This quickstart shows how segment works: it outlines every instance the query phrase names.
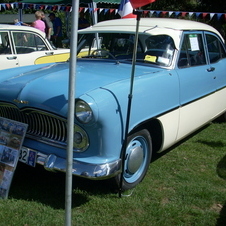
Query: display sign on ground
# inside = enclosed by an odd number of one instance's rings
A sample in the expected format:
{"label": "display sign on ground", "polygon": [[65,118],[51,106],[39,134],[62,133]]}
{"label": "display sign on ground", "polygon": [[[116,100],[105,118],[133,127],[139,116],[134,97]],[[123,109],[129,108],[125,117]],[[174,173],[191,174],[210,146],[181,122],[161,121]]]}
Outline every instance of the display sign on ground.
{"label": "display sign on ground", "polygon": [[4,199],[8,197],[8,195],[13,176],[16,168],[20,153],[20,152],[27,128],[28,125],[26,124],[11,120],[0,117],[0,198]]}

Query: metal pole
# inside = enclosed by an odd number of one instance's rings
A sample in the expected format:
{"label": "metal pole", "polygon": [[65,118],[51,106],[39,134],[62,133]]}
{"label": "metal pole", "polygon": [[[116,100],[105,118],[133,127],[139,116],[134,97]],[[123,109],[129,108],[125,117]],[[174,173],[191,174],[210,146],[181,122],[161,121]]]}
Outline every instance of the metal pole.
{"label": "metal pole", "polygon": [[22,9],[20,7],[18,12],[19,16],[18,19],[19,17],[19,21],[23,21],[22,17],[23,13]]}
{"label": "metal pole", "polygon": [[135,69],[136,59],[138,40],[138,34],[140,19],[142,11],[133,11],[133,14],[136,14],[137,16],[136,30],[134,44],[133,57],[132,62],[132,66],[130,84],[130,91],[128,97],[127,115],[126,119],[125,130],[124,142],[123,143],[121,158],[122,158],[122,171],[120,176],[119,193],[119,197],[121,197],[122,191],[122,187],[124,168],[126,166],[124,166],[126,150],[129,127],[129,123],[130,119],[131,108],[133,93],[133,88]]}
{"label": "metal pole", "polygon": [[76,70],[76,66],[77,62],[76,60],[77,50],[77,41],[78,21],[79,1],[72,1],[72,18],[71,39],[70,50],[69,77],[68,104],[68,114],[67,143],[67,165],[66,172],[65,195],[65,225],[67,226],[71,226],[72,221],[71,217],[72,197],[72,176],[73,154],[73,146],[74,124],[74,111],[75,103],[74,105],[75,93]]}

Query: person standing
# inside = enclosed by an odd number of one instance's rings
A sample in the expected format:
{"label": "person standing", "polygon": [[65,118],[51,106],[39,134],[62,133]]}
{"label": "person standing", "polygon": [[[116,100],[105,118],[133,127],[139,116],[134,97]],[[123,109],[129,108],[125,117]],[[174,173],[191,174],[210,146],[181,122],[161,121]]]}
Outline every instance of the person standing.
{"label": "person standing", "polygon": [[44,32],[45,32],[45,24],[42,20],[42,15],[41,11],[37,11],[36,10],[35,15],[36,20],[32,23],[32,27],[36,28]]}
{"label": "person standing", "polygon": [[45,24],[45,29],[46,37],[49,41],[51,37],[51,36],[53,33],[52,34],[53,28],[53,27],[52,23],[49,18],[46,18],[44,12],[41,11],[42,19],[41,19]]}
{"label": "person standing", "polygon": [[55,47],[60,48],[62,48],[62,22],[60,18],[55,16],[55,14],[54,13],[50,13],[49,16],[50,19],[53,24],[53,35],[51,36],[51,40]]}
{"label": "person standing", "polygon": [[81,12],[80,15],[78,23],[78,27],[79,31],[81,29],[83,29],[90,26],[90,25],[89,21],[85,18],[85,16],[84,12]]}

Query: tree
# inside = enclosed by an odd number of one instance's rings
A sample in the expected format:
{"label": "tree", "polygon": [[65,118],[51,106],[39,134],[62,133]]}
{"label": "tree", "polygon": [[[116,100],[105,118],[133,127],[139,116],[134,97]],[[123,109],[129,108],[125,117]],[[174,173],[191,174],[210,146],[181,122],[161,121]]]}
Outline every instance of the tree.
{"label": "tree", "polygon": [[224,13],[226,8],[226,1],[224,0],[199,0],[200,4],[199,2],[200,9],[204,10],[208,12],[220,12]]}
{"label": "tree", "polygon": [[147,6],[146,8],[149,9],[153,10],[153,9],[158,10],[162,10],[171,11],[169,10],[176,11],[193,11],[200,12],[198,11],[207,12],[220,12],[224,13],[226,10],[226,1],[224,0],[157,0],[157,1]]}
{"label": "tree", "polygon": [[16,2],[18,1],[10,0],[0,0],[0,3],[11,3]]}
{"label": "tree", "polygon": [[197,0],[188,0],[184,1],[178,0],[157,0],[157,1],[153,3],[148,6],[149,9],[154,9],[163,10],[170,11],[168,10],[177,11],[194,11],[195,8],[198,7],[199,3],[198,4]]}

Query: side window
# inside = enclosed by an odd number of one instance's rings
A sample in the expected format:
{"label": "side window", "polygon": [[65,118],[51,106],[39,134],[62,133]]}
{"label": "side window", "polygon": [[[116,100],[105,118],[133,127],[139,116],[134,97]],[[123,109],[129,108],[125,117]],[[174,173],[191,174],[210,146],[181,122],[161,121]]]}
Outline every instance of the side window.
{"label": "side window", "polygon": [[10,54],[12,53],[10,43],[9,36],[8,32],[0,32],[0,55]]}
{"label": "side window", "polygon": [[221,59],[221,58],[225,58],[226,56],[226,54],[221,42],[219,40],[217,37],[209,34],[206,34],[207,46],[209,58],[210,59],[210,63],[214,63]]}
{"label": "side window", "polygon": [[170,66],[171,65],[175,49],[174,41],[173,40],[170,36],[166,35],[154,35],[156,36],[152,36],[148,37],[145,41],[146,47],[147,48],[145,52],[145,62],[154,63],[158,65],[166,66]]}
{"label": "side window", "polygon": [[47,48],[44,42],[40,37],[35,34],[23,32],[13,32],[13,37],[17,54],[32,53],[30,52],[38,51],[47,50]]}
{"label": "side window", "polygon": [[178,63],[178,67],[180,68],[196,66],[202,65],[206,64],[206,60],[205,53],[204,49],[203,42],[202,34],[192,33],[190,34],[185,34],[184,37],[180,53]]}

